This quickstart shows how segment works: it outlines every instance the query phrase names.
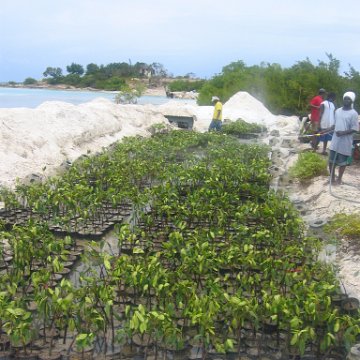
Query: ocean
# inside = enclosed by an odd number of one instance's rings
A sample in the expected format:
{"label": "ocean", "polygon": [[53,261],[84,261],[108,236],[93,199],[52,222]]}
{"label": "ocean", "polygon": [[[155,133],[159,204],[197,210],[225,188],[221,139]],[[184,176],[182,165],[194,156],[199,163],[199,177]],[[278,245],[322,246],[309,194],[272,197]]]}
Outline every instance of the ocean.
{"label": "ocean", "polygon": [[[96,98],[101,97],[114,101],[116,93],[101,91],[88,91],[66,90],[40,89],[14,88],[0,87],[0,108],[17,108],[21,107],[30,108],[35,108],[46,101],[61,101],[71,103],[75,105],[91,101]],[[138,99],[138,104],[150,104],[159,105],[167,102],[170,100],[164,96],[143,96]],[[195,100],[174,99],[174,100],[191,102]]]}

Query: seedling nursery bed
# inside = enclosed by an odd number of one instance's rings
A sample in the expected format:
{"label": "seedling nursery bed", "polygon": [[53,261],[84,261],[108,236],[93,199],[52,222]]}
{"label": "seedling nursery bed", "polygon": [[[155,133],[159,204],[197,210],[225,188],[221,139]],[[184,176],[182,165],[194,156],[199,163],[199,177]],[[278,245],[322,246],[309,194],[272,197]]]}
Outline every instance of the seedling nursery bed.
{"label": "seedling nursery bed", "polygon": [[318,261],[321,240],[305,236],[301,218],[286,196],[270,190],[268,147],[256,144],[240,144],[236,136],[214,133],[201,134],[190,131],[173,131],[166,134],[157,134],[150,138],[129,138],[96,155],[85,157],[74,163],[64,175],[28,185],[18,185],[15,190],[1,189],[1,200],[6,206],[0,213],[0,323],[0,358],[47,359],[323,359],[344,359],[350,347],[358,341],[359,329],[358,302],[349,300],[342,292],[332,268]]}

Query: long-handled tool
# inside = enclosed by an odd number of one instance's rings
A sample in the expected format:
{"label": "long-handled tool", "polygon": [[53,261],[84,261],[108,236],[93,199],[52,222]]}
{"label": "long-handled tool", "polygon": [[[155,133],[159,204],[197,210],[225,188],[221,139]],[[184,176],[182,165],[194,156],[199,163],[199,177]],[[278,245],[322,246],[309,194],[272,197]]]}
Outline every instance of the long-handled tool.
{"label": "long-handled tool", "polygon": [[309,137],[320,136],[328,134],[333,133],[333,130],[330,131],[322,133],[311,134],[307,135],[300,135],[297,137]]}

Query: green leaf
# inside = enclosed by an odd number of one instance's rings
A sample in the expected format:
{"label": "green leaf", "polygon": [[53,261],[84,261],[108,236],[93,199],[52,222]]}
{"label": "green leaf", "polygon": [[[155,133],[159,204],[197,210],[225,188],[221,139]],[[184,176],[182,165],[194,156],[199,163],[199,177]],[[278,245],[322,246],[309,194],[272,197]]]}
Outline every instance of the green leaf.
{"label": "green leaf", "polygon": [[234,344],[232,339],[227,339],[225,342],[225,348],[228,350],[232,350],[234,348]]}
{"label": "green leaf", "polygon": [[147,326],[146,322],[142,322],[140,325],[139,329],[141,333],[143,333],[147,330]]}
{"label": "green leaf", "polygon": [[76,340],[77,342],[83,340],[85,340],[88,336],[88,334],[84,333],[80,333],[82,334],[78,334],[76,338]]}
{"label": "green leaf", "polygon": [[292,329],[297,329],[299,326],[301,322],[299,318],[297,316],[293,317],[290,321],[290,325]]}
{"label": "green leaf", "polygon": [[104,261],[104,265],[107,270],[110,270],[111,269],[111,265],[109,259],[105,258]]}
{"label": "green leaf", "polygon": [[139,322],[144,322],[145,321],[143,316],[139,311],[135,311],[135,312],[136,317],[141,321]]}
{"label": "green leaf", "polygon": [[295,333],[292,338],[290,343],[293,347],[296,343],[297,344],[299,338],[299,334],[297,333]]}
{"label": "green leaf", "polygon": [[134,247],[133,250],[133,254],[144,254],[144,250],[138,247]]}

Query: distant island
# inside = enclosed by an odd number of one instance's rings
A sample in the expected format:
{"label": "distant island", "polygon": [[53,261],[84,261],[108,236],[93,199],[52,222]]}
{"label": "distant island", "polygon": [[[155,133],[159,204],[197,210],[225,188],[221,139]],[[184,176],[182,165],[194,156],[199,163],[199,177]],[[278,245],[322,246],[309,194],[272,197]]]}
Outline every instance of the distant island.
{"label": "distant island", "polygon": [[126,94],[161,96],[167,96],[170,98],[188,98],[195,99],[198,91],[205,82],[205,80],[195,78],[192,73],[177,77],[173,77],[160,63],[147,64],[142,62],[138,62],[133,65],[131,63],[120,62],[122,63],[113,63],[106,65],[99,65],[92,63],[88,64],[85,70],[82,65],[74,63],[65,67],[68,74],[64,75],[62,69],[58,67],[47,67],[43,74],[44,78],[39,80],[29,77],[22,82],[17,82],[11,81],[4,83],[0,83],[1,87],[65,90],[104,91],[109,91],[118,92]]}

